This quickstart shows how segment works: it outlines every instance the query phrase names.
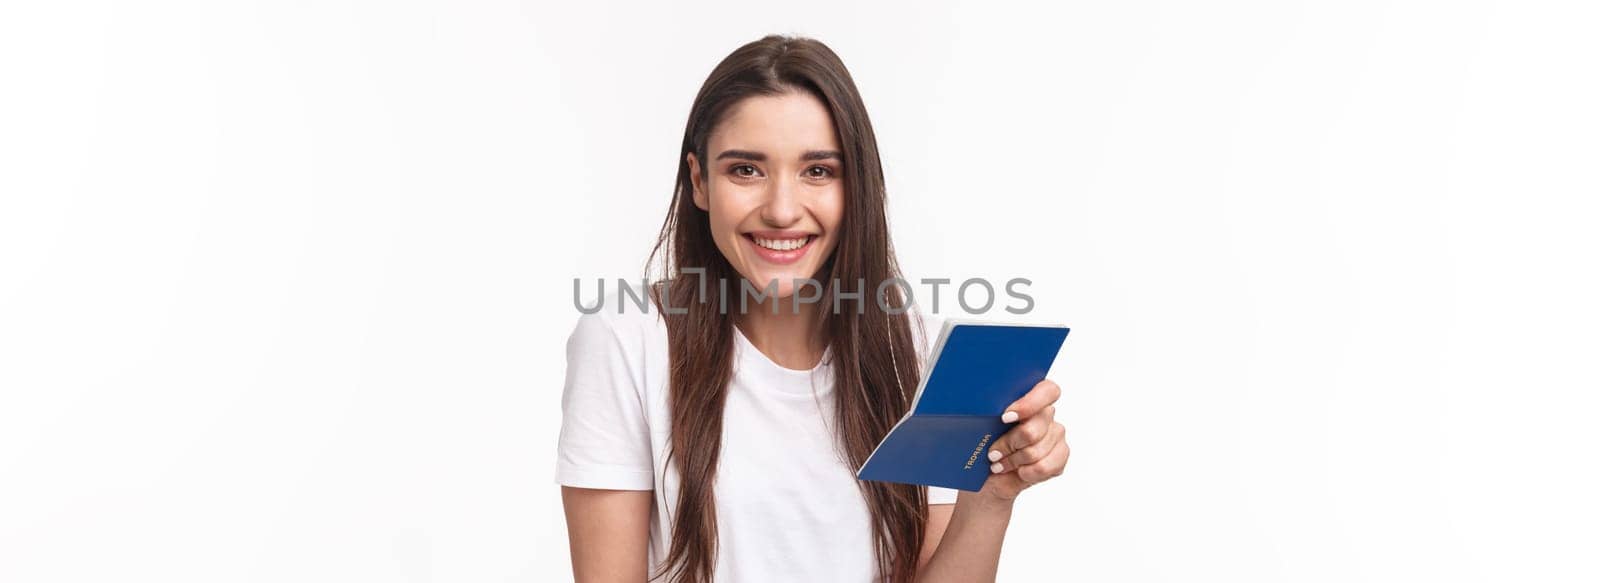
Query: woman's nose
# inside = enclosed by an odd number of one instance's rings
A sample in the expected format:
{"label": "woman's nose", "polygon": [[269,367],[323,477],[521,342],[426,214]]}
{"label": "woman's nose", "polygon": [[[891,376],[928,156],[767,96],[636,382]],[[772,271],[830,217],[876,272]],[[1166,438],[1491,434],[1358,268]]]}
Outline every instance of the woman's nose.
{"label": "woman's nose", "polygon": [[801,219],[804,213],[803,205],[799,199],[797,189],[793,179],[787,178],[780,178],[770,182],[771,186],[762,209],[762,219],[775,227],[785,227],[793,224]]}

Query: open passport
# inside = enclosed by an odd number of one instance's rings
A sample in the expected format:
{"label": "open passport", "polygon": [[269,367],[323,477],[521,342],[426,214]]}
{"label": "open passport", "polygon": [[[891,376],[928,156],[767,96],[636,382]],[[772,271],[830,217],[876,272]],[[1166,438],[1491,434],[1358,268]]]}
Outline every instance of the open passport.
{"label": "open passport", "polygon": [[989,447],[1014,424],[1000,421],[1006,407],[1026,394],[1047,375],[1067,335],[1068,327],[1049,325],[998,324],[946,320],[933,347],[910,410],[887,434],[856,474],[858,479],[936,486],[978,492],[990,474]]}

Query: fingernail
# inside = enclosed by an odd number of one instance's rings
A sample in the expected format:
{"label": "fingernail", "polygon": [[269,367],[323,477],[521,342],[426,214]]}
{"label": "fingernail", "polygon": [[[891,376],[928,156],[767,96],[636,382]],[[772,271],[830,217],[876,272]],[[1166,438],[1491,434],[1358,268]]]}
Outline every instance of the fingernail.
{"label": "fingernail", "polygon": [[992,462],[998,462],[1003,455],[997,450],[991,449],[988,453],[988,459]]}
{"label": "fingernail", "polygon": [[1016,421],[1019,416],[1015,411],[1006,411],[1001,417],[1002,421],[1006,423],[1010,423]]}
{"label": "fingernail", "polygon": [[991,465],[991,469],[992,473],[1000,473],[1004,467],[999,463],[995,463]]}

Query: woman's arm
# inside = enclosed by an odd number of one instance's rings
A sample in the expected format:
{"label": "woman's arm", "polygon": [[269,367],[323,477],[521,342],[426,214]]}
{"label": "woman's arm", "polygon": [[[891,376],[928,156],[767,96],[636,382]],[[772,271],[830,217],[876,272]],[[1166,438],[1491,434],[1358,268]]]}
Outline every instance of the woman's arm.
{"label": "woman's arm", "polygon": [[925,566],[919,570],[918,583],[968,583],[995,580],[1002,543],[1010,520],[1013,500],[1003,500],[988,494],[988,487],[979,492],[960,491],[955,505],[944,504],[929,506],[928,542],[924,546]]}
{"label": "woman's arm", "polygon": [[[1023,489],[1061,475],[1070,454],[1064,435],[1064,426],[1054,421],[1055,403],[1060,395],[1060,387],[1047,378],[1008,407],[1001,419],[1007,423],[1016,422],[991,448],[992,473],[978,492],[960,491],[953,511],[941,511],[930,505],[928,539],[934,542],[924,544],[925,569],[919,569],[918,583],[970,583],[995,581],[1004,536],[1009,525],[1015,499]],[[944,521],[947,512],[948,524],[935,525],[935,520]],[[934,547],[931,557],[927,556],[929,545]]]}
{"label": "woman's arm", "polygon": [[619,490],[580,488],[563,486],[562,491],[574,577],[576,583],[638,583],[645,580],[648,568],[647,550],[649,531],[649,519],[653,490]]}
{"label": "woman's arm", "polygon": [[921,550],[918,562],[918,573],[924,572],[928,563],[933,556],[939,545],[948,526],[955,504],[930,504],[925,532],[926,536]]}

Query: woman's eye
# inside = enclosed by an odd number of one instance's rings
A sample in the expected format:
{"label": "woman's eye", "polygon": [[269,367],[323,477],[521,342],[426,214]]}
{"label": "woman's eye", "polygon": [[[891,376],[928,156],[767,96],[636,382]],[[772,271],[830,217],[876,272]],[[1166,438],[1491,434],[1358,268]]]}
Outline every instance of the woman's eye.
{"label": "woman's eye", "polygon": [[825,178],[830,177],[833,173],[832,169],[824,166],[814,166],[807,170],[811,178]]}
{"label": "woman's eye", "polygon": [[[756,170],[753,166],[740,164],[731,169],[736,176],[743,177],[753,177]],[[746,175],[745,170],[751,171]]]}

